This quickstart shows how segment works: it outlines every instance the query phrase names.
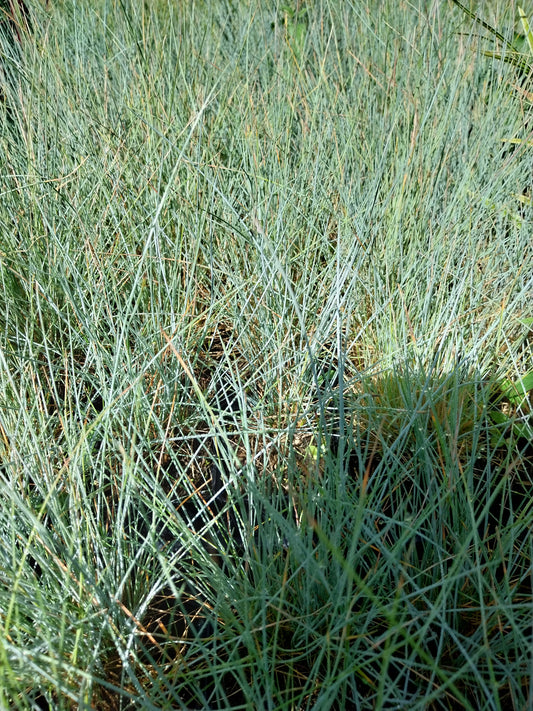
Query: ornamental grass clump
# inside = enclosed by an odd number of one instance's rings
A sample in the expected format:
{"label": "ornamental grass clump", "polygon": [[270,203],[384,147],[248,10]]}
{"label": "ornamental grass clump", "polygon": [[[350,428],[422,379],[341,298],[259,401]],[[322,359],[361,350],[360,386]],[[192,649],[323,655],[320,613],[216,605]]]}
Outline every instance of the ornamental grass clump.
{"label": "ornamental grass clump", "polygon": [[[267,2],[139,3],[132,0],[48,3],[26,0],[29,31],[0,36],[0,707],[18,709],[318,709],[492,709],[528,707],[531,685],[531,436],[531,205],[515,201],[532,181],[526,144],[502,152],[500,137],[516,136],[523,126],[510,63],[476,57],[453,4],[343,3],[332,0],[278,5]],[[503,27],[515,19],[497,2],[493,12]]]}

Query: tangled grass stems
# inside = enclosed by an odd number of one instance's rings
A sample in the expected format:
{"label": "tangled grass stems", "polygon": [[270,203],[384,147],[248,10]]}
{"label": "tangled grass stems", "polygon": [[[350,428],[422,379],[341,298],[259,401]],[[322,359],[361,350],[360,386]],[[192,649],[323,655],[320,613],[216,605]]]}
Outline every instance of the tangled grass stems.
{"label": "tangled grass stems", "polygon": [[29,27],[19,38],[2,26],[0,262],[3,302],[0,311],[0,705],[11,708],[88,708],[495,709],[526,706],[530,695],[531,599],[531,213],[524,196],[531,180],[526,145],[501,146],[499,139],[522,129],[517,94],[507,92],[505,63],[477,61],[451,7],[436,2],[417,9],[382,0],[376,6],[322,0],[302,8],[252,2],[185,4],[94,1],[53,6],[28,1]]}

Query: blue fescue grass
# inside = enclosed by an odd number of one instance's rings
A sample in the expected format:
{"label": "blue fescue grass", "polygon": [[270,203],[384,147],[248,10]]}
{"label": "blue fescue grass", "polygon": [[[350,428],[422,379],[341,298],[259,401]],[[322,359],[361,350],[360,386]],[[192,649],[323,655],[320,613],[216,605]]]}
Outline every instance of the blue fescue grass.
{"label": "blue fescue grass", "polygon": [[[132,3],[95,0],[90,3],[29,4],[31,23],[15,36],[8,23],[2,29],[1,181],[0,516],[0,705],[7,708],[202,709],[525,708],[531,699],[531,423],[531,212],[527,106],[512,87],[512,66],[480,55],[477,31],[452,4],[338,3],[331,0],[283,6],[273,2]],[[515,23],[510,11],[494,3],[498,28]]]}

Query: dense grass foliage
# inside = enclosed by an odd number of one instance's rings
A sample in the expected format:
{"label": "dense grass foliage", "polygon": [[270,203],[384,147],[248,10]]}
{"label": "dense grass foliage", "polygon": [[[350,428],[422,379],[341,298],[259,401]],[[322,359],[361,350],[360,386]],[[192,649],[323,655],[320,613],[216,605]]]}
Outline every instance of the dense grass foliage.
{"label": "dense grass foliage", "polygon": [[[452,4],[438,0],[310,0],[304,3],[249,0],[28,2],[26,14],[14,3],[0,27],[0,280],[0,707],[18,709],[492,709],[526,709],[532,698],[533,513],[531,507],[532,275],[531,140],[526,87],[516,92],[512,65],[482,55],[481,28]],[[516,18],[510,3],[486,2],[487,21],[512,36]]]}

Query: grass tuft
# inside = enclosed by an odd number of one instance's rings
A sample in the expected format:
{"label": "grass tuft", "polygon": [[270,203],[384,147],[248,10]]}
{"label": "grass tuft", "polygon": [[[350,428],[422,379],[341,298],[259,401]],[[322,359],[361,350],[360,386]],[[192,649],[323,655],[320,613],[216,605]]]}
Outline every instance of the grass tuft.
{"label": "grass tuft", "polygon": [[[354,709],[526,709],[531,699],[532,508],[531,187],[528,125],[530,102],[510,86],[517,65],[477,54],[479,22],[446,3],[235,2],[186,3],[110,1],[47,3],[25,0],[0,19],[0,647],[0,707],[18,709]],[[493,14],[481,27],[513,27],[505,4],[493,3]]]}

